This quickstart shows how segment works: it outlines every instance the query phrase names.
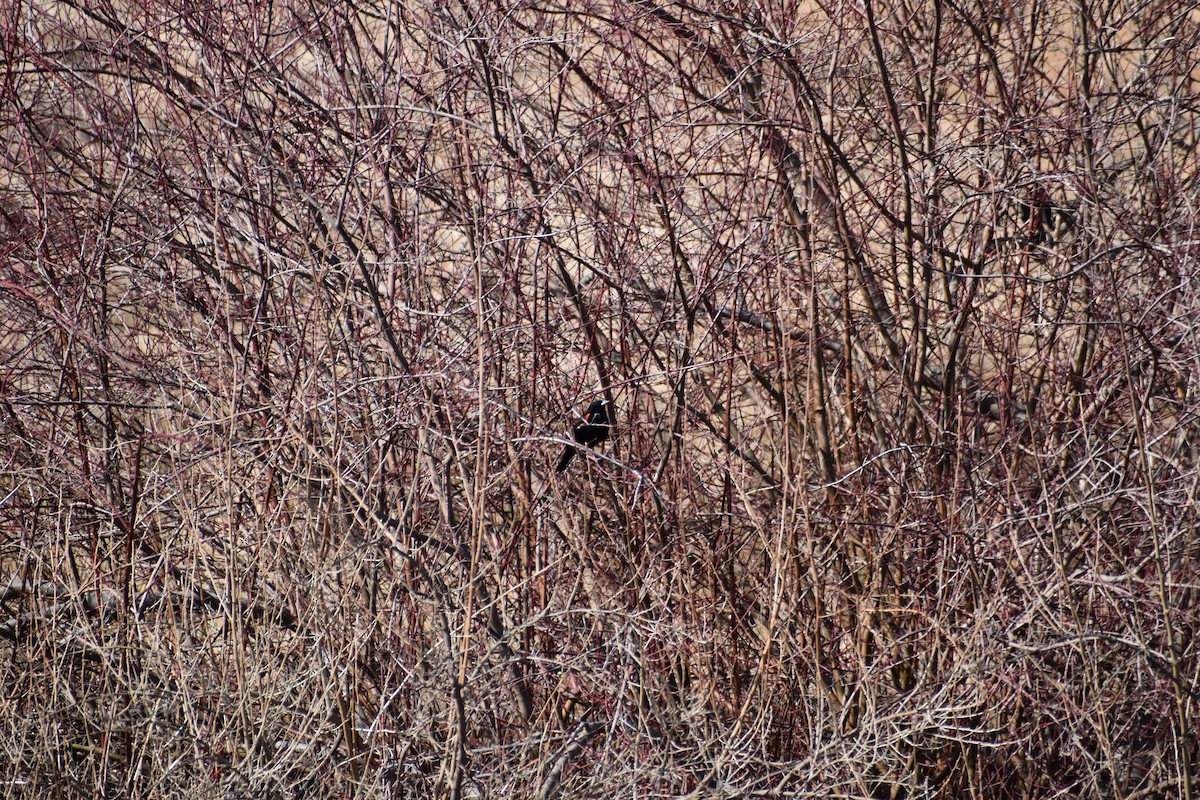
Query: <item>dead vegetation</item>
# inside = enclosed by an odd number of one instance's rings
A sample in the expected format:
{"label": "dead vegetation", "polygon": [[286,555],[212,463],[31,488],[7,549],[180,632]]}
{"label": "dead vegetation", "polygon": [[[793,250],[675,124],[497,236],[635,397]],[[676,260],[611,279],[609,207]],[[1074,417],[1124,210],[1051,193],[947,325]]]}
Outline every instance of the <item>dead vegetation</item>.
{"label": "dead vegetation", "polygon": [[[752,4],[145,3],[17,3],[3,21],[0,199],[0,618],[3,797],[558,797],[1135,798],[1196,797],[1200,536],[1197,532],[1197,87],[1200,19],[1187,3]],[[598,395],[615,401],[618,435],[557,478],[552,468],[574,416]]]}

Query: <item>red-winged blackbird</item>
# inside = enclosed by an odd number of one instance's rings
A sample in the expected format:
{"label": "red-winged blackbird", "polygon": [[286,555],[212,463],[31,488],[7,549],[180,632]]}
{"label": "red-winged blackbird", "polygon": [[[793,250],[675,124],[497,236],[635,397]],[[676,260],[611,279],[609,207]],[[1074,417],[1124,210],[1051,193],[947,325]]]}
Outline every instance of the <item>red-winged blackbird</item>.
{"label": "red-winged blackbird", "polygon": [[[603,399],[592,401],[583,415],[573,426],[572,432],[574,440],[584,446],[591,447],[608,439],[612,427],[608,411],[608,401]],[[567,445],[557,464],[556,472],[561,473],[567,468],[578,451],[574,445]]]}

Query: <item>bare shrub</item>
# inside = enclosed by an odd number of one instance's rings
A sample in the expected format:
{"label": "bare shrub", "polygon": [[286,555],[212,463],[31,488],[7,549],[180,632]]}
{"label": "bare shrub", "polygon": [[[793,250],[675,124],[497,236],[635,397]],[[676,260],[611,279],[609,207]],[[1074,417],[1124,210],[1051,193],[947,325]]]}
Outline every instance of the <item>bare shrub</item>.
{"label": "bare shrub", "polygon": [[[0,547],[5,796],[286,797],[1194,797],[1197,691],[1197,169],[1197,14],[1187,4],[687,4],[111,3],[18,3],[4,16],[1,199]],[[616,435],[556,478],[552,467],[577,413],[598,395],[615,402]]]}

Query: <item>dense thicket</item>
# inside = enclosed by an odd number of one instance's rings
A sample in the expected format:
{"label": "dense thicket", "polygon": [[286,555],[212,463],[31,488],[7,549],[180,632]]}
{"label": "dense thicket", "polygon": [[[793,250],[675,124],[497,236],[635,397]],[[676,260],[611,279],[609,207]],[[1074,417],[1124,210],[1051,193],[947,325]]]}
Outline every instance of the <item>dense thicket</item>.
{"label": "dense thicket", "polygon": [[[1188,2],[1092,0],[709,3],[155,2],[13,2],[3,18],[0,112],[0,719],[0,796],[281,797],[1196,797],[1199,604],[1197,190],[1200,13]],[[552,468],[577,413],[597,396],[614,401],[616,436],[557,477]]]}

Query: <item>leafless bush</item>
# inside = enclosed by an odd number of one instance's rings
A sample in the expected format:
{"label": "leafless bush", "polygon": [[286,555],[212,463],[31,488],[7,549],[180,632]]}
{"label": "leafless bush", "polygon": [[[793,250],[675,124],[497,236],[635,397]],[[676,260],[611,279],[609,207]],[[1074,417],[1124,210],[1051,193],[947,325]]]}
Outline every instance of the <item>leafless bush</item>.
{"label": "leafless bush", "polygon": [[[685,4],[65,3],[14,4],[4,18],[0,425],[5,457],[0,482],[5,796],[288,797],[1193,797],[1197,751],[1197,286],[1197,15],[1188,4]],[[552,468],[577,412],[596,395],[615,401],[617,435],[558,478]]]}

